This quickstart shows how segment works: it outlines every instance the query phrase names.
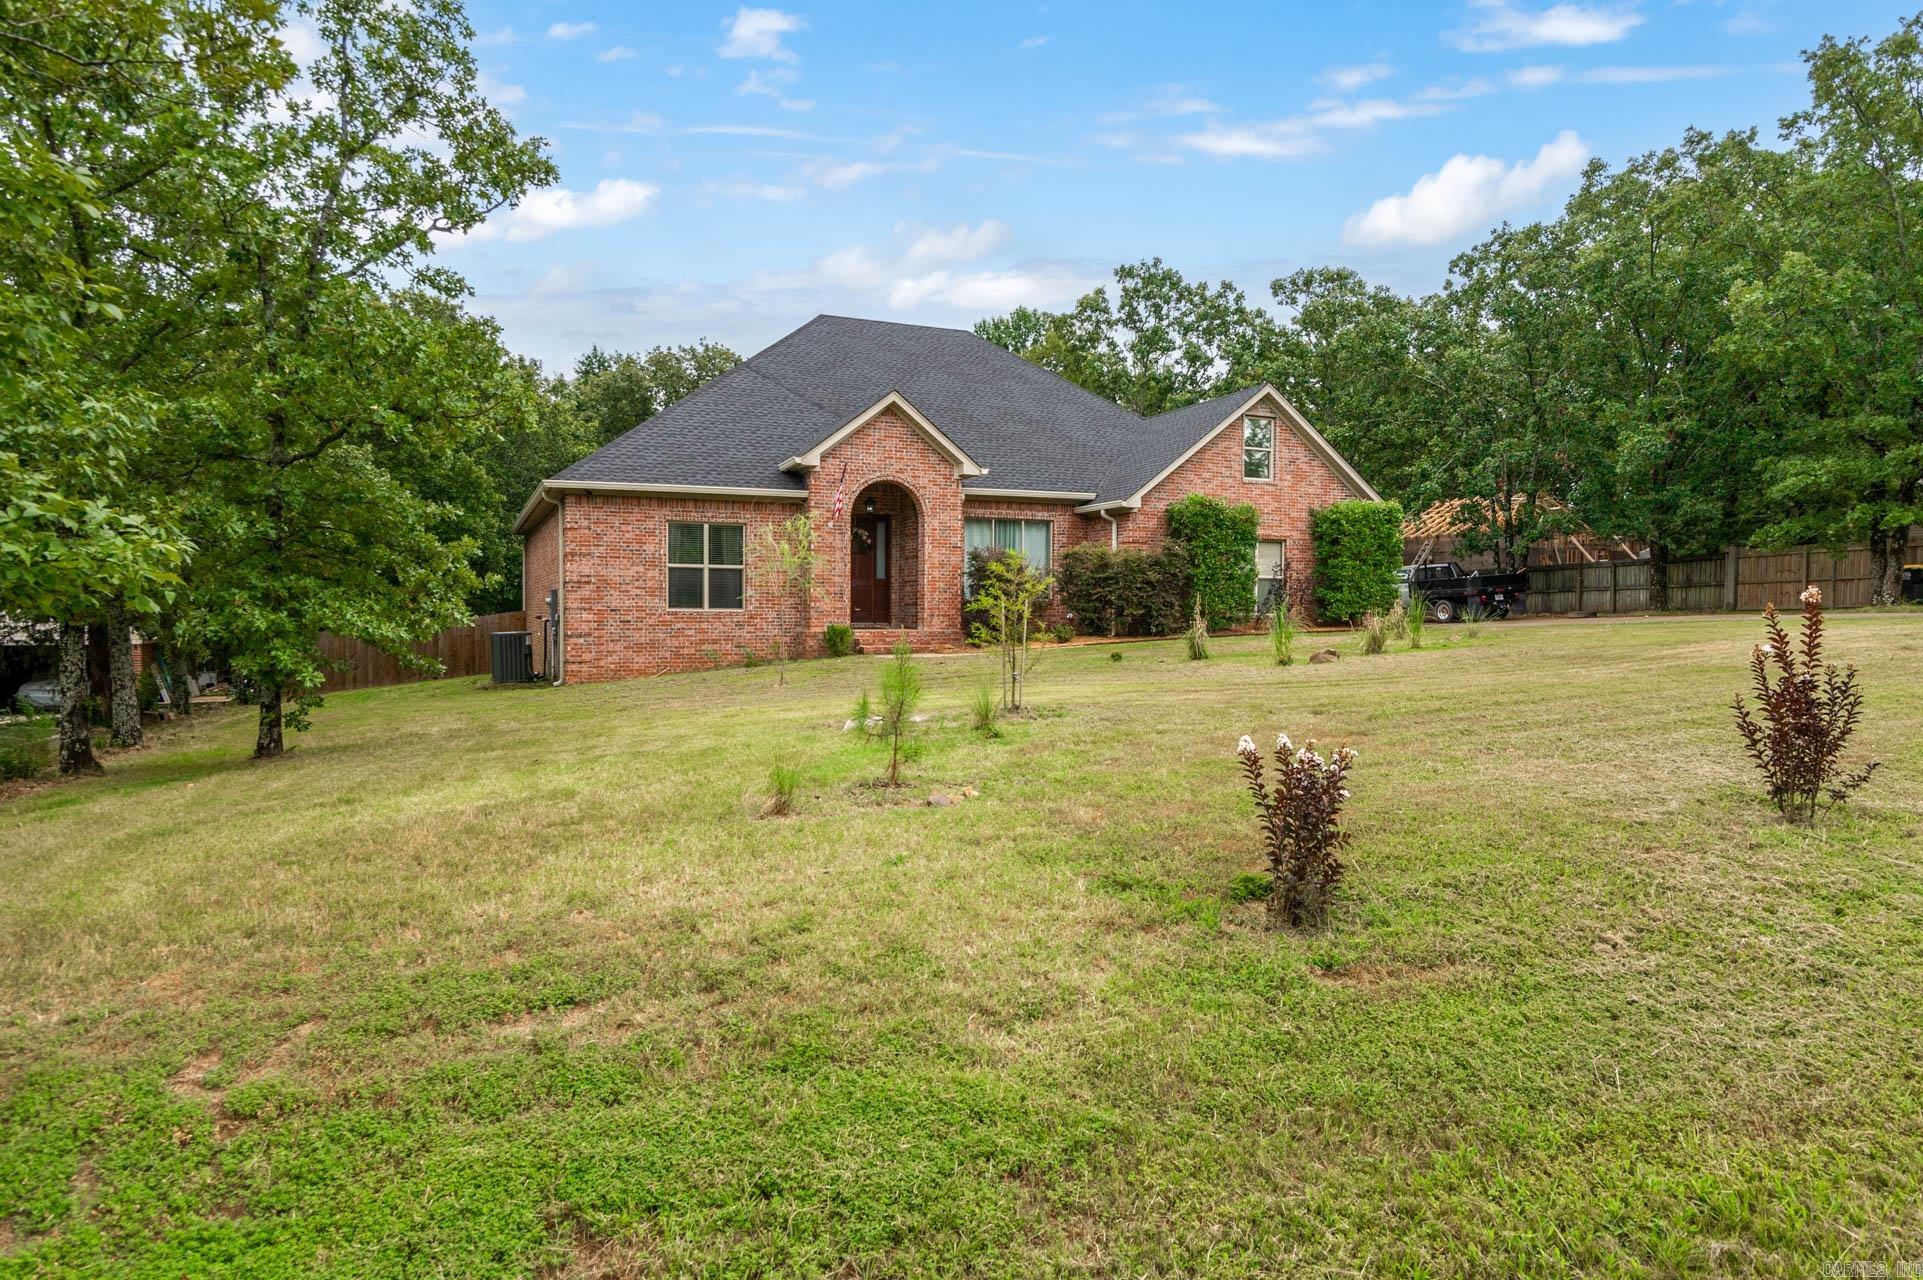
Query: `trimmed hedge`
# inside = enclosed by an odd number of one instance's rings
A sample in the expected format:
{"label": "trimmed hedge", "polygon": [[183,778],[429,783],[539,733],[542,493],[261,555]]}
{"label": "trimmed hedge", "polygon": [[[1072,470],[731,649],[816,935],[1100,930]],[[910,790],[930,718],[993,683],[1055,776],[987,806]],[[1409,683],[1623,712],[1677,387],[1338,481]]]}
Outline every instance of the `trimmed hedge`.
{"label": "trimmed hedge", "polygon": [[1207,495],[1191,494],[1172,504],[1167,511],[1169,536],[1186,547],[1194,589],[1210,628],[1220,630],[1243,626],[1251,620],[1255,606],[1258,512],[1249,504],[1231,505]]}
{"label": "trimmed hedge", "polygon": [[1191,581],[1187,553],[1181,545],[1170,542],[1153,552],[1130,549],[1113,550],[1096,544],[1071,547],[1058,558],[1057,576],[1063,599],[1080,633],[1094,635],[1168,635],[1187,626]]}
{"label": "trimmed hedge", "polygon": [[1318,613],[1323,620],[1351,622],[1370,611],[1387,611],[1398,598],[1397,572],[1402,565],[1402,509],[1397,503],[1350,500],[1334,503],[1313,513],[1311,524],[1315,568],[1314,585]]}

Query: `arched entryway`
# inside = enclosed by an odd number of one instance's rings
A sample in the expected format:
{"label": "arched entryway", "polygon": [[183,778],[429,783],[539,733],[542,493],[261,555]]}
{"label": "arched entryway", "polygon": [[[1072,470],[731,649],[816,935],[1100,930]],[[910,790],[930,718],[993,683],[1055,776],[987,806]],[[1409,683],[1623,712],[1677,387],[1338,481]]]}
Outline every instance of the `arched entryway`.
{"label": "arched entryway", "polygon": [[921,625],[921,521],[919,507],[909,489],[894,482],[880,481],[862,488],[853,501],[849,524],[849,620],[855,627],[914,629]]}

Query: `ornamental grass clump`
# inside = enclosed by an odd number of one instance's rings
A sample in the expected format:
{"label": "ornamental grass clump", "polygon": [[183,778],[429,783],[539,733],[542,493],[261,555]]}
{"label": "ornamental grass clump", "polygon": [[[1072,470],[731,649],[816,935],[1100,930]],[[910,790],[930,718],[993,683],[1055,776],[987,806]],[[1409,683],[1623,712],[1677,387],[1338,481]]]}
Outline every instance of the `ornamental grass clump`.
{"label": "ornamental grass clump", "polygon": [[1405,628],[1411,650],[1419,650],[1422,646],[1423,629],[1426,622],[1427,600],[1419,593],[1412,593],[1405,615]]}
{"label": "ornamental grass clump", "polygon": [[1190,661],[1208,660],[1209,656],[1209,632],[1207,620],[1203,614],[1198,595],[1192,623],[1185,633],[1187,655]]}
{"label": "ornamental grass clump", "polygon": [[1269,621],[1269,637],[1275,664],[1281,666],[1293,665],[1293,646],[1297,630],[1297,623],[1293,603],[1284,599],[1277,604],[1271,613]]}
{"label": "ornamental grass clump", "polygon": [[1764,608],[1766,643],[1753,648],[1750,664],[1754,712],[1740,693],[1733,701],[1736,724],[1748,755],[1765,776],[1769,796],[1783,814],[1794,821],[1812,822],[1820,799],[1839,805],[1880,767],[1876,760],[1853,772],[1845,772],[1839,757],[1858,724],[1862,702],[1854,667],[1839,668],[1823,659],[1823,616],[1821,591],[1812,584],[1799,597],[1803,607],[1800,643],[1793,646],[1772,603]]}
{"label": "ornamental grass clump", "polygon": [[1385,615],[1372,611],[1362,615],[1359,626],[1362,634],[1362,652],[1366,655],[1382,654],[1386,651],[1390,630],[1389,620]]}
{"label": "ornamental grass clump", "polygon": [[1273,754],[1275,773],[1273,788],[1265,775],[1263,759],[1250,736],[1242,737],[1237,747],[1247,784],[1256,802],[1271,874],[1268,917],[1271,928],[1320,926],[1325,923],[1343,867],[1338,855],[1348,836],[1338,828],[1341,812],[1350,795],[1345,782],[1356,757],[1352,749],[1340,747],[1325,760],[1312,740],[1297,748],[1285,734],[1279,734]]}

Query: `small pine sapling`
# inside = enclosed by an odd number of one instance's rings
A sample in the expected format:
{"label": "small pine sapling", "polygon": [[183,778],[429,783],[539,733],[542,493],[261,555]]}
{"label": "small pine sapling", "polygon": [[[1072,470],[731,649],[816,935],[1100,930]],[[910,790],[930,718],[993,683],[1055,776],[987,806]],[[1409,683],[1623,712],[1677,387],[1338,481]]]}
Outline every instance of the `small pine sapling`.
{"label": "small pine sapling", "polygon": [[889,741],[890,759],[887,781],[889,786],[899,786],[899,767],[904,739],[912,727],[912,714],[921,697],[922,689],[920,675],[913,662],[911,650],[905,642],[897,642],[881,676],[881,734]]}

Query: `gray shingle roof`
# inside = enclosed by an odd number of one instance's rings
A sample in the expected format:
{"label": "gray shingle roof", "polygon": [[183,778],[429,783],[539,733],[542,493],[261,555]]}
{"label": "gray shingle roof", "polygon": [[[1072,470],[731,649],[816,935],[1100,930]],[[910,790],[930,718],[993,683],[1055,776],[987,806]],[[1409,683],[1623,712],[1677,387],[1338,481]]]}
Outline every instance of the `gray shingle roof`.
{"label": "gray shingle roof", "polygon": [[1146,420],[967,331],[822,315],[552,478],[556,481],[708,485],[721,487],[805,489],[806,477],[780,470],[782,461],[804,452],[892,391],[899,393],[987,471],[963,487],[1093,493],[1104,501],[1127,497],[1223,419],[1246,390]]}

